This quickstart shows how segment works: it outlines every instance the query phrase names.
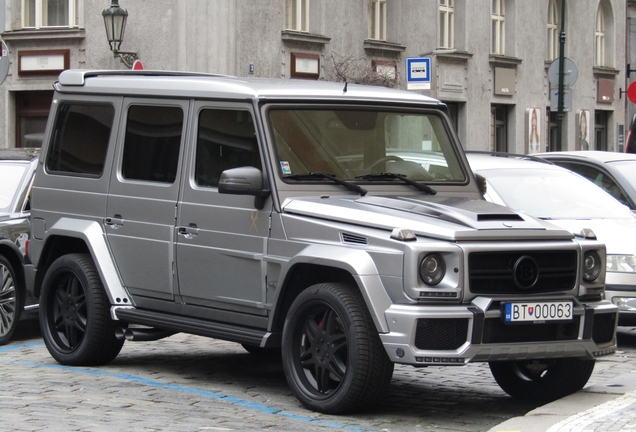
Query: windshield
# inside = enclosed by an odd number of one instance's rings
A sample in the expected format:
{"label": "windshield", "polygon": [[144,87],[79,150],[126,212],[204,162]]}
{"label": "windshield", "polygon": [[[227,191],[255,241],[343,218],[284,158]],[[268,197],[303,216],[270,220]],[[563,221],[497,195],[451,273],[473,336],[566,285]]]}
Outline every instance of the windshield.
{"label": "windshield", "polygon": [[514,170],[502,169],[478,171],[488,180],[488,187],[493,189],[501,198],[507,206],[535,217],[550,219],[597,219],[631,217],[628,209],[600,188],[581,177],[568,171],[533,169],[518,169]]}
{"label": "windshield", "polygon": [[623,162],[612,162],[612,166],[616,168],[625,178],[632,187],[632,188],[636,189],[636,161],[625,161]]}
{"label": "windshield", "polygon": [[442,118],[436,114],[428,112],[402,112],[349,107],[345,109],[327,108],[322,107],[311,109],[284,106],[270,108],[269,119],[281,174],[285,176],[307,173],[323,173],[332,174],[341,179],[368,182],[373,180],[357,178],[368,174],[381,173],[396,173],[417,181],[446,182],[465,182],[466,176],[455,152]]}
{"label": "windshield", "polygon": [[8,212],[13,210],[10,207],[14,199],[17,190],[27,168],[27,165],[23,164],[3,163],[5,164],[0,164],[0,185],[3,185],[0,188],[0,212]]}

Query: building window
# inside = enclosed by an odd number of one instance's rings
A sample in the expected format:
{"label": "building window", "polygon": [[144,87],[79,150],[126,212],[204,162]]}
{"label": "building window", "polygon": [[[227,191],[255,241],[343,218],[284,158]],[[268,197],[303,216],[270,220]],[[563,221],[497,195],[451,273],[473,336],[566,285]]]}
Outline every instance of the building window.
{"label": "building window", "polygon": [[454,0],[439,0],[439,48],[454,48]]}
{"label": "building window", "polygon": [[287,0],[286,5],[286,29],[301,32],[309,32],[309,0]]}
{"label": "building window", "polygon": [[492,0],[492,13],[491,17],[492,23],[492,49],[491,47],[492,54],[503,55],[505,54],[505,0]]}
{"label": "building window", "polygon": [[36,29],[54,27],[79,27],[78,9],[80,0],[22,0],[22,27]]}
{"label": "building window", "polygon": [[603,10],[601,6],[599,6],[596,17],[595,38],[595,66],[605,66],[605,15]]}
{"label": "building window", "polygon": [[386,41],[386,0],[369,0],[368,17],[368,35],[369,39]]}
{"label": "building window", "polygon": [[550,0],[548,8],[547,25],[547,60],[551,61],[556,59],[558,55],[559,39],[558,23],[559,21],[559,13],[557,5],[557,0]]}

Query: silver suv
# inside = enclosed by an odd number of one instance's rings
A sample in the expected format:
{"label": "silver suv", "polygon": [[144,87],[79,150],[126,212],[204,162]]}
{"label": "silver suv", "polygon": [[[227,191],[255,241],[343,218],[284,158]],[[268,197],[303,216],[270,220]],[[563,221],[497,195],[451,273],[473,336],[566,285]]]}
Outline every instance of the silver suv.
{"label": "silver suv", "polygon": [[331,414],[361,409],[380,399],[390,382],[394,363],[416,366],[460,366],[470,362],[489,362],[494,376],[505,391],[518,398],[548,401],[581,389],[590,378],[596,357],[614,352],[617,308],[604,299],[605,245],[483,200],[441,102],[414,93],[348,84],[309,81],[248,79],[187,73],[68,70],[59,75],[33,192],[32,235],[29,250],[29,285],[39,297],[41,329],[48,350],[58,362],[68,365],[101,365],[116,358],[125,340],[154,340],[182,331],[241,343],[250,353],[281,355],[288,384],[307,408]]}

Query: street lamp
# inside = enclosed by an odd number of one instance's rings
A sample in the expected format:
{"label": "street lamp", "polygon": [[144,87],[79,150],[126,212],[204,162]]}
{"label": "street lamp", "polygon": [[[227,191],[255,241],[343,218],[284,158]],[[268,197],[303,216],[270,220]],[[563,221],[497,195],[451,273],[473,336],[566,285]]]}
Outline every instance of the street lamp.
{"label": "street lamp", "polygon": [[122,63],[128,68],[132,68],[133,62],[139,58],[136,52],[127,52],[119,51],[119,49],[123,40],[128,12],[120,7],[119,8],[118,0],[112,0],[110,8],[103,10],[102,14],[104,21],[106,33],[110,48],[113,53],[115,58],[119,58]]}

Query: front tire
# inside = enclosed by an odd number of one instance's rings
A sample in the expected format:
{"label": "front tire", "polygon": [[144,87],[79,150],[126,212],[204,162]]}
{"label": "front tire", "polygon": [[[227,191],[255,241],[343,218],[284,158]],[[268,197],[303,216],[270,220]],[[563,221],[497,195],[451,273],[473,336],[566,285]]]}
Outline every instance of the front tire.
{"label": "front tire", "polygon": [[109,315],[110,305],[99,276],[91,257],[86,254],[70,254],[58,258],[47,271],[43,281],[43,287],[40,297],[40,322],[41,332],[47,348],[54,359],[63,365],[85,366],[102,365],[110,362],[117,356],[123,346],[124,340],[118,340],[115,336],[116,325]]}
{"label": "front tire", "polygon": [[301,293],[292,303],[284,325],[282,347],[283,365],[288,383],[298,399],[308,409],[330,414],[349,412],[371,407],[383,394],[389,385],[393,371],[393,364],[388,357],[361,294],[348,285],[333,283],[313,285]]}
{"label": "front tire", "polygon": [[550,402],[573,393],[583,388],[593,372],[595,361],[576,358],[564,358],[560,359],[554,359],[515,361],[489,362],[489,366],[494,377],[501,388],[512,397],[523,400],[545,403]]}
{"label": "front tire", "polygon": [[21,296],[17,285],[18,281],[14,270],[10,262],[5,257],[0,255],[0,346],[8,343],[15,332],[23,305]]}

